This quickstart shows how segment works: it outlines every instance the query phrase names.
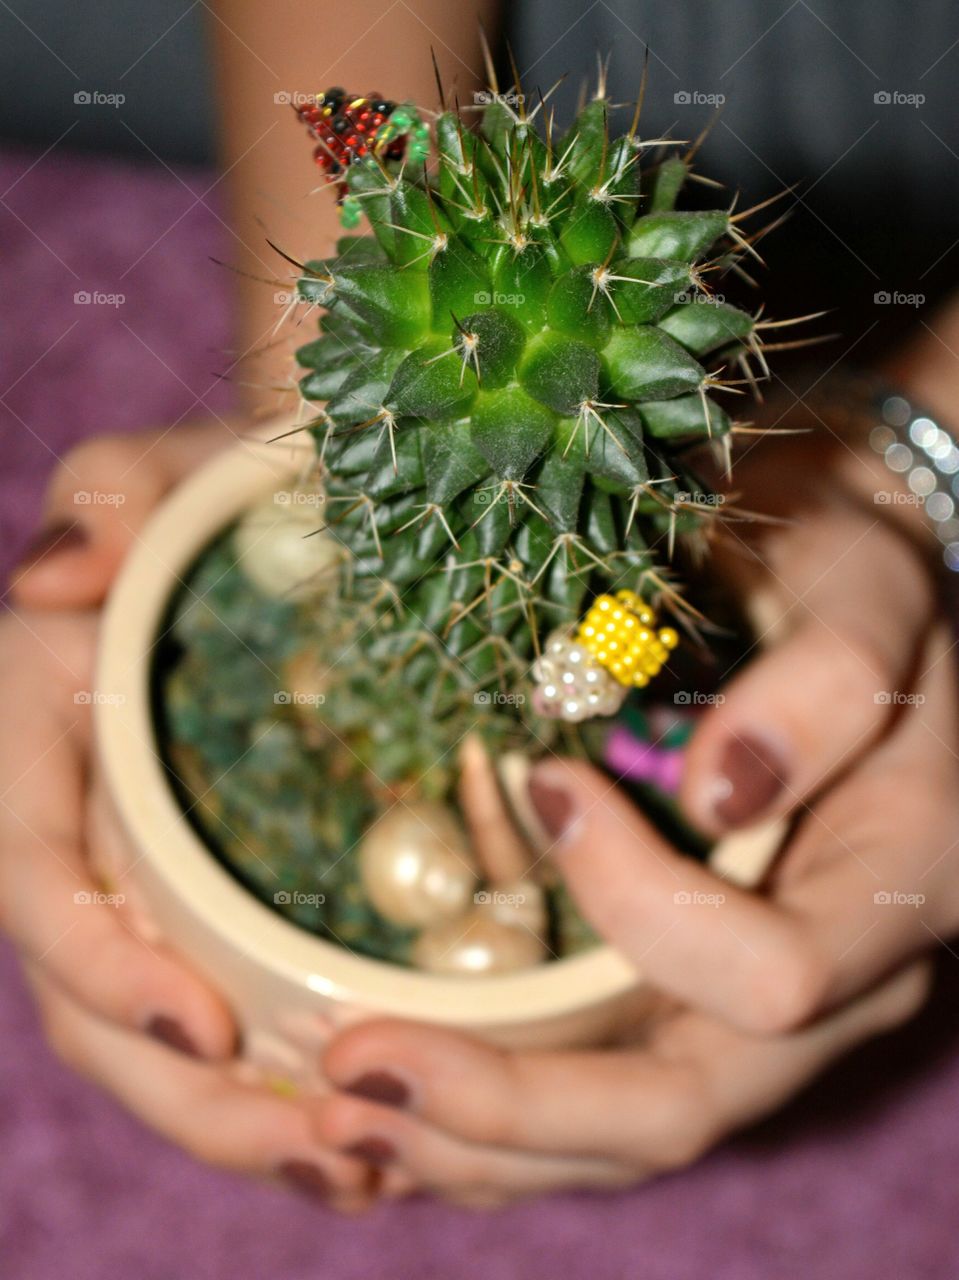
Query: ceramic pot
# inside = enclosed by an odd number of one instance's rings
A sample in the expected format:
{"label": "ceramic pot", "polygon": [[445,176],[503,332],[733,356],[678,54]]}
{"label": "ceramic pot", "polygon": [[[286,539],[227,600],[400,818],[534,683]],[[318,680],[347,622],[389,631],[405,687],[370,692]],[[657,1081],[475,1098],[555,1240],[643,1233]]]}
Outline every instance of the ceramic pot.
{"label": "ceramic pot", "polygon": [[[168,497],[140,533],[113,587],[103,618],[96,688],[114,696],[97,699],[97,744],[113,806],[127,839],[126,863],[110,870],[132,905],[131,924],[165,941],[226,996],[241,1027],[246,1058],[255,1069],[301,1083],[318,1083],[316,1063],[324,1040],[339,1026],[374,1015],[391,1015],[463,1029],[508,1046],[560,1047],[602,1042],[621,1018],[637,1016],[652,994],[630,963],[608,946],[511,974],[466,979],[427,974],[356,955],[295,926],[260,902],[211,854],[183,815],[160,760],[150,696],[152,655],[172,594],[205,545],[258,500],[294,485],[312,458],[312,444],[266,443],[292,426],[280,421],[216,456]],[[713,862],[725,877],[745,885],[758,881],[774,852],[778,832],[758,828],[719,845]]]}

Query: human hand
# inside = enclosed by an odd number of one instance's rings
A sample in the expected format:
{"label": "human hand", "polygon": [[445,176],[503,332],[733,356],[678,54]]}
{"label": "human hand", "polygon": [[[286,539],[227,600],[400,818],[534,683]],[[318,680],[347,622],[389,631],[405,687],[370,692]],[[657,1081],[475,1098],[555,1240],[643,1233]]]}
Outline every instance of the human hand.
{"label": "human hand", "polygon": [[[918,956],[959,926],[955,833],[957,822],[955,684],[946,627],[930,631],[934,597],[909,539],[862,502],[861,477],[831,486],[820,472],[783,467],[794,497],[814,479],[813,515],[802,523],[767,526],[761,559],[741,558],[738,571],[765,594],[766,648],[704,716],[690,748],[683,794],[687,810],[712,832],[799,809],[801,820],[761,897],[738,890],[670,848],[606,777],[584,765],[552,760],[535,767],[532,793],[554,842],[551,852],[588,919],[676,1003],[629,1047],[586,1053],[504,1053],[455,1033],[382,1021],[347,1031],[331,1046],[324,1065],[339,1093],[321,1104],[321,1134],[335,1146],[390,1156],[386,1190],[422,1186],[485,1204],[562,1186],[619,1185],[692,1161],[730,1132],[776,1108],[848,1048],[907,1019],[923,1002],[929,967]],[[748,775],[731,777],[723,761],[745,741],[751,759],[772,741],[778,763],[760,788]],[[406,1097],[404,1108],[382,1106],[384,1075],[397,1080],[391,1098]],[[776,511],[774,480],[766,478],[766,506]]]}
{"label": "human hand", "polygon": [[[162,945],[135,933],[127,906],[112,900],[125,886],[102,880],[97,871],[128,860],[91,750],[91,708],[99,605],[130,541],[157,501],[178,477],[234,438],[228,428],[217,426],[91,442],[65,457],[50,486],[45,535],[14,580],[14,609],[0,619],[0,919],[15,946],[36,995],[50,1044],[67,1064],[98,1082],[144,1121],[204,1161],[263,1176],[276,1176],[347,1211],[363,1207],[370,1201],[368,1167],[324,1147],[312,1127],[310,1112],[301,1102],[245,1082],[235,1069],[236,1026],[221,997]],[[76,492],[120,495],[124,501],[76,505]],[[68,532],[79,514],[82,532]]]}

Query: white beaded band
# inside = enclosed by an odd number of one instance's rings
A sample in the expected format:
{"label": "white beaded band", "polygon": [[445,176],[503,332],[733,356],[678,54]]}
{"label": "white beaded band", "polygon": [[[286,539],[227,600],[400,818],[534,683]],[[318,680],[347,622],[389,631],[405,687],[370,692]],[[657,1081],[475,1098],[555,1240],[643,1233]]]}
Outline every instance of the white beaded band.
{"label": "white beaded band", "polygon": [[881,389],[874,397],[872,406],[874,422],[869,434],[869,444],[890,470],[903,478],[917,505],[921,507],[942,546],[943,563],[950,571],[959,572],[959,447],[951,433],[943,428],[928,411],[916,405],[900,391]]}

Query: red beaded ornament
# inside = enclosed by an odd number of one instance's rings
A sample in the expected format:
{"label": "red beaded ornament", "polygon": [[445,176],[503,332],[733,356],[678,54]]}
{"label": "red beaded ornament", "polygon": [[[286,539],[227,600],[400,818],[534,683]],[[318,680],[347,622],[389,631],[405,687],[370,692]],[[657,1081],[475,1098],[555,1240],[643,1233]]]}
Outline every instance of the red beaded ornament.
{"label": "red beaded ornament", "polygon": [[[347,196],[347,187],[342,175],[350,164],[370,153],[376,146],[378,134],[397,106],[376,93],[365,96],[348,95],[342,88],[336,87],[317,95],[314,102],[295,106],[296,113],[307,126],[311,136],[318,139],[313,158],[330,180],[336,182],[340,202]],[[389,161],[403,159],[408,136],[404,133],[391,138],[379,153]]]}

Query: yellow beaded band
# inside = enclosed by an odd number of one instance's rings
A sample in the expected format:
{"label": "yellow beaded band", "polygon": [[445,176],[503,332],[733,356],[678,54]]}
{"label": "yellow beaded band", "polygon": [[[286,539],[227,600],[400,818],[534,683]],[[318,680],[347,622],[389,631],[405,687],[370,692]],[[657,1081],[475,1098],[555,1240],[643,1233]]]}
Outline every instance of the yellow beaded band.
{"label": "yellow beaded band", "polygon": [[580,624],[576,638],[603,667],[622,685],[643,687],[661,671],[670,651],[678,645],[679,637],[675,630],[667,627],[655,629],[656,615],[641,597],[629,590],[619,590],[615,597],[605,594],[597,597]]}

